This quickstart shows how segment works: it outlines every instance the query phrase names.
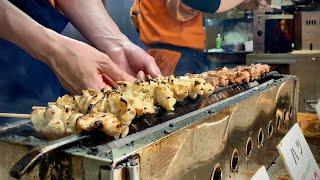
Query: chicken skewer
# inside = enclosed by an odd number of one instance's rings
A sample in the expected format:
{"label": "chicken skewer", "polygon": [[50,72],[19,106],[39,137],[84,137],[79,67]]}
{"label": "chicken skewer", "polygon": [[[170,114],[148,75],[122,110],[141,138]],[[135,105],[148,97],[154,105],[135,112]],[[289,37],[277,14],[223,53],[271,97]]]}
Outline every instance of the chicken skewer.
{"label": "chicken skewer", "polygon": [[127,135],[128,131],[128,126],[117,119],[113,114],[109,113],[91,113],[85,114],[79,113],[68,108],[62,109],[55,105],[52,104],[47,107],[39,108],[33,110],[31,116],[31,121],[35,129],[42,134],[48,139],[55,139],[63,137],[69,135],[86,131],[95,130],[99,130],[110,136],[117,138]]}
{"label": "chicken skewer", "polygon": [[[158,83],[154,83],[153,88],[147,85],[149,93],[137,91],[133,91],[125,90],[121,93],[116,91],[112,91],[102,92],[90,90],[84,90],[81,97],[74,97],[66,95],[58,99],[56,103],[50,103],[48,107],[40,107],[34,109],[31,115],[31,120],[36,130],[45,135],[46,138],[53,139],[63,137],[74,133],[92,129],[98,129],[109,135],[113,136],[117,138],[126,135],[128,132],[128,126],[135,117],[148,113],[153,114],[155,113],[155,102],[168,110],[174,110],[173,106],[176,102],[174,95],[170,88],[174,87],[173,80],[170,86],[159,81]],[[192,88],[187,91],[191,93],[196,93],[192,96],[197,96],[195,88],[202,87],[200,82],[190,80],[189,84],[193,83]],[[204,89],[200,88],[198,95],[204,95]],[[100,124],[104,124],[103,128],[98,128]],[[100,114],[105,113],[104,117],[96,114]],[[209,91],[213,94],[213,87]],[[113,123],[108,122],[105,116]],[[100,118],[99,121],[93,118]],[[138,86],[142,86],[141,84],[137,84]],[[153,90],[153,94],[149,92]],[[186,89],[187,90],[187,85],[185,85]]]}
{"label": "chicken skewer", "polygon": [[48,103],[48,107],[40,107],[34,108],[30,117],[35,129],[41,133],[46,135],[49,139],[62,137],[71,134],[92,129],[98,129],[111,136],[118,137],[126,135],[128,130],[128,126],[133,119],[142,115],[155,113],[155,106],[159,106],[164,108],[169,111],[173,111],[177,101],[182,101],[188,97],[194,99],[199,96],[208,96],[212,94],[217,86],[226,86],[231,83],[238,83],[247,82],[258,79],[262,75],[267,73],[271,68],[267,65],[256,64],[249,66],[239,66],[233,69],[223,68],[216,71],[211,71],[200,74],[190,74],[185,76],[181,76],[176,78],[172,76],[153,79],[143,82],[138,81],[133,83],[124,82],[120,82],[120,86],[115,90],[104,90],[100,91],[88,90],[84,90],[80,96],[73,96],[66,95],[58,98],[56,102],[52,103]]}

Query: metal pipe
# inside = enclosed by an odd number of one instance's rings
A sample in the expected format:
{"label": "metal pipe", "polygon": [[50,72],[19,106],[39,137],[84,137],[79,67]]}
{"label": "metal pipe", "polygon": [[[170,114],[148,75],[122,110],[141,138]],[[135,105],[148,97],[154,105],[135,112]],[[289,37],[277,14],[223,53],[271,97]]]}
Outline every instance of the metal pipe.
{"label": "metal pipe", "polygon": [[131,160],[130,160],[127,167],[129,174],[129,180],[140,180],[140,170],[139,166],[140,167],[138,162],[134,159],[133,159]]}

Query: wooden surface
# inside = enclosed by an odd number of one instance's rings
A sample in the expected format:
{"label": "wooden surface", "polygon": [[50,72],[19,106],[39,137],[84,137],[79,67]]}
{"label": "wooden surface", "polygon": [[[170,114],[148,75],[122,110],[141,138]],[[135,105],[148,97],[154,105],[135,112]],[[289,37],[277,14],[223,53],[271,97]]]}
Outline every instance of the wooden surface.
{"label": "wooden surface", "polygon": [[298,113],[298,117],[297,120],[303,132],[305,137],[310,138],[320,138],[320,122],[318,118],[317,114],[307,113]]}

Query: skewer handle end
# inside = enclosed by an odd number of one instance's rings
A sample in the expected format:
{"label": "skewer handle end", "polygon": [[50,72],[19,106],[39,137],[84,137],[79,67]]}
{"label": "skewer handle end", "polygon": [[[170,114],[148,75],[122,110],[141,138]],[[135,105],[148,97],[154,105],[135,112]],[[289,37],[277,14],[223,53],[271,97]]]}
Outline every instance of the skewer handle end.
{"label": "skewer handle end", "polygon": [[24,114],[10,113],[0,113],[0,117],[9,118],[20,118],[27,119],[31,118],[31,114]]}

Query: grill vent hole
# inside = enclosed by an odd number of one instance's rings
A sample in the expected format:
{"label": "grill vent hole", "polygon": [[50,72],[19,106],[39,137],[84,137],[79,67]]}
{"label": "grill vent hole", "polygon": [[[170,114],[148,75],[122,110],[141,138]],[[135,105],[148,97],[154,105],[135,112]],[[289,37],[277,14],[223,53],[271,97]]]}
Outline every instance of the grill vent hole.
{"label": "grill vent hole", "polygon": [[283,115],[283,123],[282,121],[283,125],[287,122],[285,122],[286,120],[287,112],[288,111],[284,110]]}
{"label": "grill vent hole", "polygon": [[232,172],[238,172],[238,167],[239,157],[239,153],[238,149],[234,149],[231,159],[230,163],[230,167]]}
{"label": "grill vent hole", "polygon": [[264,142],[264,134],[262,128],[260,128],[258,135],[258,148],[262,147]]}
{"label": "grill vent hole", "polygon": [[292,120],[293,116],[293,107],[291,105],[289,108],[289,119]]}
{"label": "grill vent hole", "polygon": [[270,121],[268,127],[268,137],[271,138],[273,134],[273,125],[272,121]]}
{"label": "grill vent hole", "polygon": [[216,164],[216,165],[213,171],[211,176],[211,180],[222,180],[222,170],[220,164]]}
{"label": "grill vent hole", "polygon": [[276,123],[277,128],[280,129],[280,123],[281,119],[280,116],[277,116]]}
{"label": "grill vent hole", "polygon": [[252,153],[253,145],[252,139],[250,136],[247,141],[246,148],[246,152],[245,150],[246,154],[246,157],[249,158],[250,157]]}

